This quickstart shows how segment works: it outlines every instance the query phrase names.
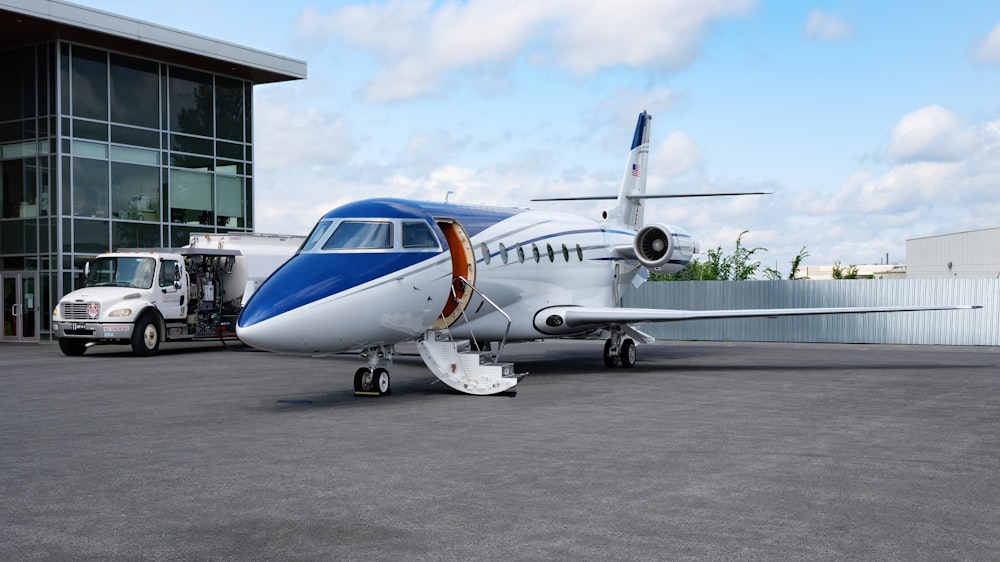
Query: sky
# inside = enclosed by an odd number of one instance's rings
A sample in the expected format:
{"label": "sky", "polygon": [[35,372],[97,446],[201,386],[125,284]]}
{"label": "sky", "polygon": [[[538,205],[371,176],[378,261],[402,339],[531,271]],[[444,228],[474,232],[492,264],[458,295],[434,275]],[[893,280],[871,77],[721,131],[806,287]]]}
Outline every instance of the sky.
{"label": "sky", "polygon": [[307,62],[308,79],[254,87],[256,231],[305,235],[320,216],[343,202],[377,196],[562,210],[597,216],[607,203],[530,203],[533,197],[616,194],[638,114],[647,109],[653,116],[647,192],[773,191],[765,196],[650,200],[645,221],[681,225],[706,249],[720,247],[729,254],[739,233],[763,264],[788,275],[792,258],[806,247],[805,265],[904,263],[906,239],[1000,226],[1000,3],[974,0],[799,1],[737,0],[498,0],[436,1],[426,0],[275,2],[236,0],[76,0],[79,4]]}

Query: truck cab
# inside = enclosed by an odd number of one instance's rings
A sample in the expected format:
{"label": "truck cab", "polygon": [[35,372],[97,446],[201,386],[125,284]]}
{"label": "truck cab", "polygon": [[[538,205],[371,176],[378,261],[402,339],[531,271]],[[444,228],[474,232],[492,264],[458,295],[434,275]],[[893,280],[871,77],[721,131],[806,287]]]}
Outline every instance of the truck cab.
{"label": "truck cab", "polygon": [[189,245],[179,248],[127,249],[98,255],[86,265],[84,286],[63,296],[53,311],[52,329],[65,355],[80,355],[93,345],[116,344],[130,345],[134,354],[140,356],[154,355],[163,341],[236,339],[235,324],[243,303],[255,287],[292,255],[302,243],[304,237],[258,234],[200,234],[191,236]]}

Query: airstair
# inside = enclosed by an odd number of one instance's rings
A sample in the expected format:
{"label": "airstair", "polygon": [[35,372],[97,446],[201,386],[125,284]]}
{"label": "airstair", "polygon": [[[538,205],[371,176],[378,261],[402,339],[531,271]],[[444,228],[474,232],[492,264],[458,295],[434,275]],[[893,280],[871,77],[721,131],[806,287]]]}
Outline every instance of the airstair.
{"label": "airstair", "polygon": [[[473,339],[455,340],[447,326],[443,329],[428,329],[417,343],[418,350],[424,362],[438,378],[452,388],[464,393],[476,395],[490,395],[509,391],[528,373],[516,374],[512,362],[501,362],[499,358],[508,335],[511,323],[510,316],[461,276],[456,279],[472,290],[506,319],[507,325],[504,337],[499,344],[496,354],[480,345]],[[462,317],[468,325],[468,320],[463,310]]]}

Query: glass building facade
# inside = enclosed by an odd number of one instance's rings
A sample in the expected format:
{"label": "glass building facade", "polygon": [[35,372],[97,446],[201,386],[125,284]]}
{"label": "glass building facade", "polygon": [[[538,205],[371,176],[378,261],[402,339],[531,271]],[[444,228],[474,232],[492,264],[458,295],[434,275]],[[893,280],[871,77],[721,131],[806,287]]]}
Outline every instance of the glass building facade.
{"label": "glass building facade", "polygon": [[66,41],[55,40],[0,50],[0,266],[4,325],[0,341],[36,341],[47,339],[51,311],[60,296],[79,286],[84,264],[100,252],[121,248],[184,246],[193,232],[251,232],[253,228],[251,81]]}

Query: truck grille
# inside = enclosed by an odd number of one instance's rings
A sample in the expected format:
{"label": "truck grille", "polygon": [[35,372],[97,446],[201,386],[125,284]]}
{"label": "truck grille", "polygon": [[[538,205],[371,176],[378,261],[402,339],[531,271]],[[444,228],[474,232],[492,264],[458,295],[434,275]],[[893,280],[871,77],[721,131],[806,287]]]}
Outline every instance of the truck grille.
{"label": "truck grille", "polygon": [[87,308],[92,303],[86,302],[73,302],[69,303],[60,303],[60,315],[62,319],[69,320],[92,320],[87,313]]}

